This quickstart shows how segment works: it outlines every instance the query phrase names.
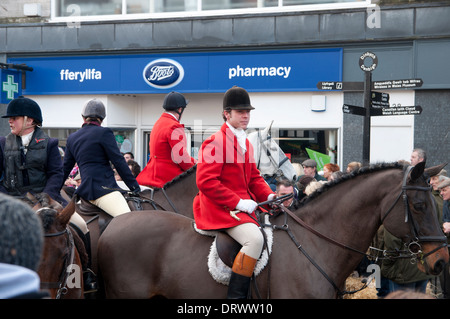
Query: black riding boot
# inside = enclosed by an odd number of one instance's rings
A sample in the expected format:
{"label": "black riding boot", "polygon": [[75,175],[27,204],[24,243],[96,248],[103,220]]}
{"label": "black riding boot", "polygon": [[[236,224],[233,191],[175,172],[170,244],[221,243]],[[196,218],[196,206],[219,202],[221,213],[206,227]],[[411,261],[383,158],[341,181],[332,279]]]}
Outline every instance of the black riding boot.
{"label": "black riding boot", "polygon": [[247,299],[250,285],[251,277],[257,260],[246,255],[240,251],[235,258],[232,268],[227,297],[229,299]]}
{"label": "black riding boot", "polygon": [[86,269],[83,269],[83,277],[84,289],[84,293],[91,293],[97,291],[98,287],[97,282],[97,278],[95,274],[91,269],[92,265],[91,243],[90,236],[90,232],[87,232],[84,236],[85,238],[83,239],[88,257],[88,261]]}
{"label": "black riding boot", "polygon": [[232,271],[227,295],[227,299],[247,299],[250,285],[251,277],[249,277],[243,276]]}

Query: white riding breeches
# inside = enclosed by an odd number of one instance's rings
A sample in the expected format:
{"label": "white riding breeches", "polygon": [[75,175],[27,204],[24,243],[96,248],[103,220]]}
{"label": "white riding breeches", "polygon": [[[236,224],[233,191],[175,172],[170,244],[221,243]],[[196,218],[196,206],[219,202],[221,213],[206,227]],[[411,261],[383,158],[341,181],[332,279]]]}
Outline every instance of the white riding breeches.
{"label": "white riding breeches", "polygon": [[225,230],[230,236],[242,245],[241,252],[248,256],[253,258],[257,260],[260,256],[264,245],[264,239],[263,235],[261,231],[257,225],[253,223],[245,223]]}
{"label": "white riding breeches", "polygon": [[125,213],[130,212],[130,209],[125,199],[122,194],[118,191],[114,191],[110,193],[98,198],[94,200],[90,200],[90,202],[100,208],[113,217],[115,217]]}

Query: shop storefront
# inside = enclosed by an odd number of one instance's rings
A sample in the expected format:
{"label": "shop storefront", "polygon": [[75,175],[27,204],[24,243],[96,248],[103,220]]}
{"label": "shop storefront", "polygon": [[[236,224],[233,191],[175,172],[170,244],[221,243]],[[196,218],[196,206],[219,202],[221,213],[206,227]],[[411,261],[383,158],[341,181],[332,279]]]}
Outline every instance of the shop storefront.
{"label": "shop storefront", "polygon": [[317,81],[342,81],[343,48],[327,48],[320,49],[190,53],[170,54],[84,56],[52,57],[13,57],[7,63],[24,64],[34,69],[26,74],[26,86],[20,93],[36,100],[41,106],[44,116],[43,128],[52,136],[59,138],[64,148],[67,136],[82,125],[80,113],[83,103],[93,97],[99,98],[106,104],[107,114],[104,124],[114,130],[121,152],[132,151],[140,164],[145,166],[148,156],[148,145],[151,129],[163,110],[161,106],[165,94],[173,90],[183,93],[190,101],[181,121],[185,125],[188,138],[191,144],[191,154],[196,157],[201,143],[224,122],[221,116],[223,93],[234,84],[245,88],[250,92],[252,102],[256,109],[252,112],[249,131],[266,128],[273,121],[271,133],[294,163],[308,158],[306,148],[330,155],[336,164],[341,161],[343,119],[342,108],[344,94],[338,91],[325,92],[317,90]]}

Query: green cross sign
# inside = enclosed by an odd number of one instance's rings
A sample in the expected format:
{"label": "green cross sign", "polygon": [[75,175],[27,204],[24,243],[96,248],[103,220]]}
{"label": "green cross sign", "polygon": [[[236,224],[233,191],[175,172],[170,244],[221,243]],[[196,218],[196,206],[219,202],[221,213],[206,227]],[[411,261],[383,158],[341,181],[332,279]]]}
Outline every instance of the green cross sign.
{"label": "green cross sign", "polygon": [[12,100],[14,99],[14,93],[18,93],[19,89],[19,84],[16,82],[14,82],[14,76],[12,75],[7,75],[7,80],[6,82],[2,82],[2,91],[7,93],[7,99]]}

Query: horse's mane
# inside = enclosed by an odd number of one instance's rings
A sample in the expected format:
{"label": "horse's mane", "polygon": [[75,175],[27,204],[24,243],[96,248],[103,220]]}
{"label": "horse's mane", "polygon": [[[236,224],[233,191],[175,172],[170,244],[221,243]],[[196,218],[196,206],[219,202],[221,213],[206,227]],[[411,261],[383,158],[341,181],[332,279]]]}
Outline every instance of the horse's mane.
{"label": "horse's mane", "polygon": [[336,186],[348,180],[353,179],[359,176],[390,169],[400,169],[405,170],[407,166],[397,162],[391,163],[379,163],[367,166],[364,166],[357,170],[350,173],[345,173],[339,178],[332,181],[326,183],[321,187],[309,195],[304,198],[299,204],[302,206],[306,204],[315,199],[324,193],[325,193]]}
{"label": "horse's mane", "polygon": [[[192,174],[196,171],[197,165],[196,163],[195,165],[190,168],[181,174],[176,176],[175,178],[165,184],[164,185],[162,188],[167,188],[174,184],[180,180]],[[156,188],[154,189],[159,189],[157,188]]]}

